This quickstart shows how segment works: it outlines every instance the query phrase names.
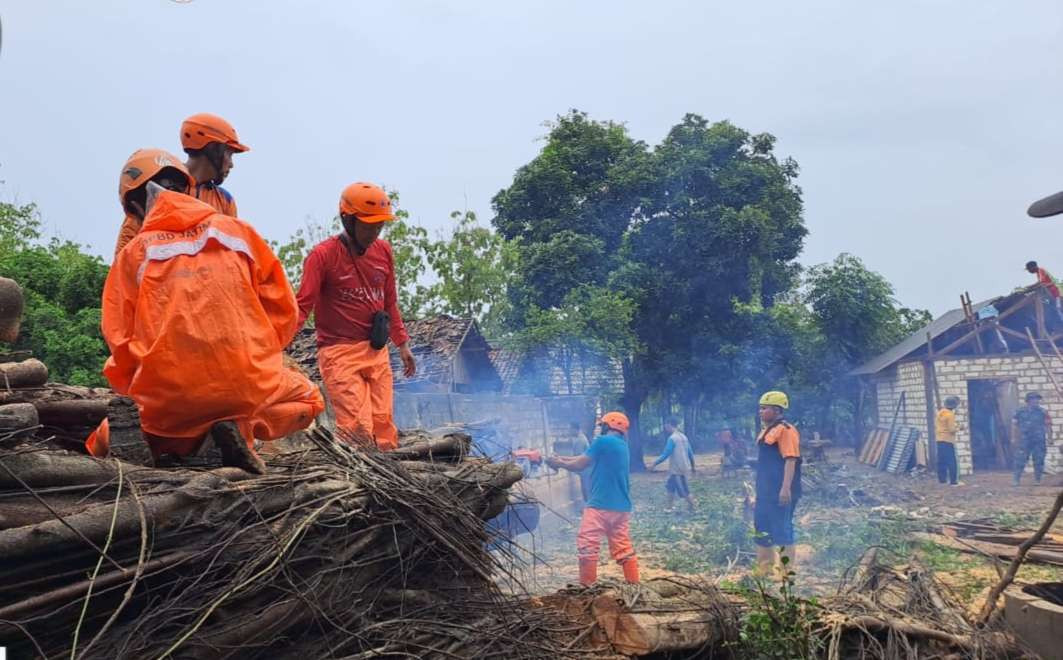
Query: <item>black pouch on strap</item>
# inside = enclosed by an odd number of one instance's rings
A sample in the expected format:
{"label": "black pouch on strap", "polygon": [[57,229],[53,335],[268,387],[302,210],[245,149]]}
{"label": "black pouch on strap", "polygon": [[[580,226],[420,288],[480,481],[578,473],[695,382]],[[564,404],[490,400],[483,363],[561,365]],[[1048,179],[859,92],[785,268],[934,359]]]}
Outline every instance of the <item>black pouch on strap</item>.
{"label": "black pouch on strap", "polygon": [[379,311],[374,314],[372,322],[372,328],[370,334],[370,344],[372,348],[378,350],[383,348],[387,345],[390,334],[390,315],[385,311]]}

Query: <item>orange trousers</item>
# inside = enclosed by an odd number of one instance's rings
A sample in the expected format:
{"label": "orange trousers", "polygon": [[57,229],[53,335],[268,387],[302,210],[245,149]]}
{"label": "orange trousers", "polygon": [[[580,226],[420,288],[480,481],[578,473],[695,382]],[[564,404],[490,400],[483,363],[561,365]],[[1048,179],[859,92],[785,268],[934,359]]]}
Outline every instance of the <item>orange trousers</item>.
{"label": "orange trousers", "polygon": [[[254,439],[274,440],[308,427],[317,415],[324,411],[325,405],[319,389],[304,376],[294,370],[283,369],[281,385],[256,413],[249,417],[234,419],[242,436],[253,450]],[[163,454],[186,456],[196,453],[206,436],[202,435],[191,437],[168,437],[142,432],[143,437],[156,458]],[[108,454],[110,445],[108,421],[106,417],[85,443],[92,456],[102,457]]]}
{"label": "orange trousers", "polygon": [[583,513],[577,539],[577,544],[580,572],[580,583],[586,586],[594,583],[597,578],[597,568],[602,536],[606,536],[611,557],[622,567],[626,581],[630,583],[639,583],[639,574],[637,558],[630,538],[629,529],[630,513],[585,507]]}
{"label": "orange trousers", "polygon": [[380,450],[386,451],[398,448],[398,432],[393,420],[393,378],[387,349],[373,349],[367,341],[337,344],[318,348],[318,362],[327,393],[333,405],[337,429],[356,435],[360,433],[371,435]]}

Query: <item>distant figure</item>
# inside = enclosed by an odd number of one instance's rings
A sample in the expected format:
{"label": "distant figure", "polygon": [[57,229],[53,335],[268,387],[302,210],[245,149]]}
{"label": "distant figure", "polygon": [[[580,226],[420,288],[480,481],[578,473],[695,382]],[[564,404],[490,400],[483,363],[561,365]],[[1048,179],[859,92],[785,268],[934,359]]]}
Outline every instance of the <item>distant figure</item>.
{"label": "distant figure", "polygon": [[602,536],[607,536],[611,556],[622,567],[625,580],[630,583],[639,583],[638,561],[630,539],[629,529],[631,510],[629,475],[630,455],[625,436],[631,426],[628,418],[620,412],[609,412],[601,417],[601,435],[596,437],[584,454],[576,457],[552,456],[546,460],[550,467],[576,471],[590,470],[591,489],[589,501],[584,509],[577,539],[580,583],[585,586],[593,584],[597,578],[597,568]]}
{"label": "distant figure", "polygon": [[1016,449],[1013,482],[1015,486],[1019,485],[1027,462],[1032,459],[1033,463],[1035,484],[1040,484],[1043,474],[1047,443],[1051,438],[1052,432],[1050,415],[1040,406],[1041,396],[1038,392],[1030,392],[1025,395],[1026,406],[1016,411],[1013,420],[1012,431],[1013,443]]}
{"label": "distant figure", "polygon": [[678,418],[672,417],[666,421],[664,428],[669,434],[666,444],[661,454],[651,466],[651,470],[666,460],[669,460],[669,475],[666,485],[669,498],[669,509],[674,506],[675,498],[679,497],[686,500],[690,512],[695,511],[695,505],[689,491],[688,479],[695,470],[694,461],[694,454],[688,438],[680,431]]}
{"label": "distant figure", "polygon": [[738,470],[746,466],[748,459],[748,449],[745,439],[739,436],[734,428],[729,428],[720,433],[720,441],[723,451],[723,455],[721,467],[721,473],[724,474]]}
{"label": "distant figure", "polygon": [[1053,277],[1043,267],[1039,267],[1036,261],[1028,261],[1025,267],[1028,273],[1036,275],[1038,284],[1044,287],[1050,299],[1058,317],[1063,321],[1063,303],[1059,289],[1055,282]]}
{"label": "distant figure", "polygon": [[957,460],[955,450],[955,443],[957,431],[957,425],[954,412],[960,403],[956,397],[946,397],[944,407],[938,411],[935,421],[938,481],[943,484],[959,485]]}
{"label": "distant figure", "polygon": [[796,505],[801,495],[801,477],[800,438],[797,429],[785,420],[785,413],[789,406],[787,394],[777,391],[764,393],[759,402],[759,414],[763,428],[757,439],[758,455],[754,516],[757,550],[757,573],[769,575],[779,557],[775,549],[790,560],[787,569],[792,568],[795,559],[793,518]]}

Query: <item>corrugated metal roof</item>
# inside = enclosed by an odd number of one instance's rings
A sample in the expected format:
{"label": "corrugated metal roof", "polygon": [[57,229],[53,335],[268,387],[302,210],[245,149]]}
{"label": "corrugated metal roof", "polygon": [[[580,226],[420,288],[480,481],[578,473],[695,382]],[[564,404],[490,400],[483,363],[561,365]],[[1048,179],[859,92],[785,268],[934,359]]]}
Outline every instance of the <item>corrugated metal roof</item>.
{"label": "corrugated metal roof", "polygon": [[[932,340],[940,336],[965,320],[963,308],[957,308],[945,313],[901,342],[857,368],[851,371],[850,375],[858,376],[875,374],[889,367],[913,353],[926,347],[928,332]],[[976,314],[984,307],[995,302],[1000,298],[994,298],[982,302],[973,304],[972,307]]]}

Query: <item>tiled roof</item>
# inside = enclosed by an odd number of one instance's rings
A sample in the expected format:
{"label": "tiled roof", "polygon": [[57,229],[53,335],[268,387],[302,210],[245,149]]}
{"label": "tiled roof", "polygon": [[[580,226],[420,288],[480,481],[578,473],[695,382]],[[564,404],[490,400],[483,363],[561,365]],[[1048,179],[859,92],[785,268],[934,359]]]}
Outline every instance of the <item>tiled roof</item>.
{"label": "tiled roof", "polygon": [[[417,374],[409,379],[402,376],[402,367],[397,348],[389,344],[390,361],[395,380],[396,389],[410,388],[429,385],[449,386],[453,377],[453,363],[460,350],[480,350],[487,352],[490,348],[482,336],[473,320],[440,315],[426,319],[405,321],[410,340],[409,345],[417,360]],[[315,332],[312,328],[303,328],[297,335],[288,352],[310,377],[320,383],[320,376],[317,365]]]}

